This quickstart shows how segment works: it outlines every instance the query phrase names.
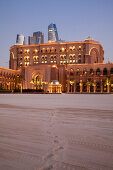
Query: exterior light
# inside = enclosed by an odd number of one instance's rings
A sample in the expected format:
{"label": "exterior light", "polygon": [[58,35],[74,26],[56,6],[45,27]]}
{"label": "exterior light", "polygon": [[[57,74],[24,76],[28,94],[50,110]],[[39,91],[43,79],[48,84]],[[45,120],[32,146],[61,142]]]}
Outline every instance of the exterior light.
{"label": "exterior light", "polygon": [[56,68],[56,65],[51,66],[54,68]]}
{"label": "exterior light", "polygon": [[66,49],[62,48],[62,52],[63,51]]}

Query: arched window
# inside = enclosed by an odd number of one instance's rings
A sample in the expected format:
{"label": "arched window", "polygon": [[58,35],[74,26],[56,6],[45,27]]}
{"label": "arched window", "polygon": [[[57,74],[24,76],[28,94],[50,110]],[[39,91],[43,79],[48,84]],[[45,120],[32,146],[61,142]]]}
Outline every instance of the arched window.
{"label": "arched window", "polygon": [[111,68],[110,73],[111,74],[113,74],[113,68]]}
{"label": "arched window", "polygon": [[94,74],[94,70],[92,69],[90,69],[90,75],[93,75]]}
{"label": "arched window", "polygon": [[99,67],[96,71],[96,75],[100,75],[100,70]]}
{"label": "arched window", "polygon": [[105,67],[103,70],[103,75],[107,75],[107,69]]}
{"label": "arched window", "polygon": [[85,68],[83,71],[83,75],[86,75],[87,74],[87,70]]}
{"label": "arched window", "polygon": [[79,75],[80,75],[80,69],[77,69],[76,74]]}
{"label": "arched window", "polygon": [[74,70],[72,69],[70,69],[70,76],[73,76],[74,74]]}

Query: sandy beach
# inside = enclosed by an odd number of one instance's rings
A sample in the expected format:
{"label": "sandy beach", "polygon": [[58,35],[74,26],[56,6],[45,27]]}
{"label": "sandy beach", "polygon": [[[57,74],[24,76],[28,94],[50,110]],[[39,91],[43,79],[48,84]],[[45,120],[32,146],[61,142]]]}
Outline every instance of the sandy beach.
{"label": "sandy beach", "polygon": [[113,95],[104,95],[66,94],[55,94],[51,95],[29,94],[1,94],[0,97],[0,170],[113,170]]}

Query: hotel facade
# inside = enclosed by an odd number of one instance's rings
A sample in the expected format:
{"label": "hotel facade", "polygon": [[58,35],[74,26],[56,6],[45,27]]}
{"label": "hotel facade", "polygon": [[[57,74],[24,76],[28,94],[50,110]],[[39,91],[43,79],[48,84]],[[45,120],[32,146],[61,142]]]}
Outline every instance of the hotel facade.
{"label": "hotel facade", "polygon": [[10,54],[9,69],[0,68],[0,82],[3,89],[35,89],[40,90],[41,88],[44,92],[57,93],[65,92],[70,93],[95,93],[99,92],[101,93],[106,92],[108,93],[113,92],[113,63],[104,63],[104,51],[102,46],[99,42],[95,41],[89,37],[85,41],[65,42],[62,43],[56,42],[47,43],[34,45],[22,45],[16,44],[10,48]]}

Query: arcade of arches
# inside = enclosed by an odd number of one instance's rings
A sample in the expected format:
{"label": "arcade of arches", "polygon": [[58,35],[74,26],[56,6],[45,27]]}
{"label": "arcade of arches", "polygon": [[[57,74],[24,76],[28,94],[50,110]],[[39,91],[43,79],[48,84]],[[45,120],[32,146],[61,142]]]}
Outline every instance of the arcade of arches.
{"label": "arcade of arches", "polygon": [[[55,93],[61,93],[61,91],[69,93],[108,93],[113,92],[113,64],[108,63],[110,64],[99,64],[93,65],[95,64],[75,65],[69,65],[66,67],[62,65],[62,67],[57,65],[53,67],[51,65],[51,69],[47,67],[46,66],[46,70],[43,65],[39,68],[38,69],[39,75],[37,72],[37,68],[35,76],[31,76],[33,71],[33,74],[35,69],[30,69],[33,67],[27,67],[22,70],[14,70],[2,68],[0,68],[0,89],[7,89],[11,90],[16,89],[21,89],[21,85],[23,89],[34,89],[38,90],[42,89],[46,92]],[[51,83],[53,80],[53,84]]]}
{"label": "arcade of arches", "polygon": [[22,77],[19,70],[13,70],[4,68],[0,68],[0,89],[4,89],[8,90],[19,89],[21,88],[22,78]]}
{"label": "arcade of arches", "polygon": [[71,68],[68,72],[67,77],[68,75],[67,86],[67,91],[69,94],[69,92],[73,93],[77,92],[84,93],[84,92],[91,93],[102,92],[100,93],[106,92],[108,93],[113,92],[113,67],[109,68],[105,68],[107,67],[103,68],[97,68],[95,69],[91,68],[87,70],[86,68],[79,70],[81,69],[75,69],[75,70]]}

